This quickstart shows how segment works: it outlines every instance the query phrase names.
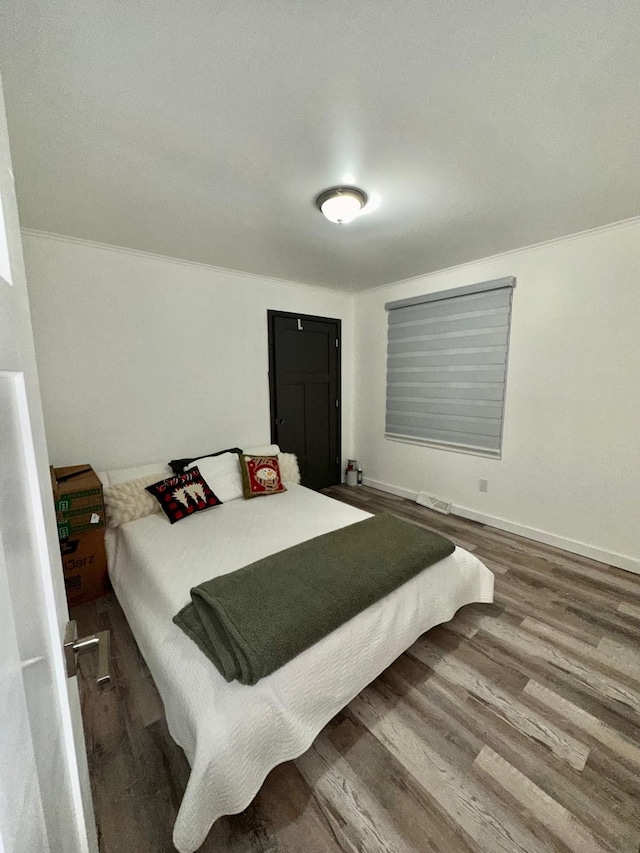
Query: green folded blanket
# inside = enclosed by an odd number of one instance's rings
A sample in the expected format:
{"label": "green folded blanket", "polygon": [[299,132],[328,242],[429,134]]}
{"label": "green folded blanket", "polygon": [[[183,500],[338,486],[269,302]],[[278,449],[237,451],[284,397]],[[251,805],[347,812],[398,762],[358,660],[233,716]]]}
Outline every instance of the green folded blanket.
{"label": "green folded blanket", "polygon": [[191,601],[172,620],[196,643],[228,681],[237,680],[249,686],[268,675],[350,619],[428,567],[452,553],[455,547],[451,541],[389,514],[384,513],[304,542],[230,573],[202,583],[191,590]]}

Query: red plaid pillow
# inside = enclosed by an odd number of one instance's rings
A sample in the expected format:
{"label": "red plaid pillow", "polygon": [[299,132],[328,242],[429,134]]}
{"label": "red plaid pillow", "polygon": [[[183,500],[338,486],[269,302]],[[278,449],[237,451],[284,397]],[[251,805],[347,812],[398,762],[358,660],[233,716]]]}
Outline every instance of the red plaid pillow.
{"label": "red plaid pillow", "polygon": [[251,456],[243,454],[241,458],[241,469],[243,484],[243,493],[245,498],[273,494],[286,491],[281,479],[278,456]]}
{"label": "red plaid pillow", "polygon": [[195,467],[183,473],[166,479],[146,487],[147,491],[158,501],[162,510],[172,524],[188,516],[209,508],[221,505],[222,503],[209,487],[201,475],[198,468]]}

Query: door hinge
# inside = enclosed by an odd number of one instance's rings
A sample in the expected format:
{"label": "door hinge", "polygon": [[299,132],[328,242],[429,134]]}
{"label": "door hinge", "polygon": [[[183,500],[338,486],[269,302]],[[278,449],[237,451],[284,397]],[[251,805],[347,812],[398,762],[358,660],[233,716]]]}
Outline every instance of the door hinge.
{"label": "door hinge", "polygon": [[339,401],[340,400],[336,399],[335,404],[336,408],[340,407],[339,406]]}
{"label": "door hinge", "polygon": [[340,465],[339,464],[340,460],[339,461],[339,457],[336,457],[336,464]]}
{"label": "door hinge", "polygon": [[336,338],[335,341],[335,345],[337,349],[339,346],[339,339]]}
{"label": "door hinge", "polygon": [[303,331],[303,327],[300,319],[298,317],[297,322],[297,330],[299,331]]}

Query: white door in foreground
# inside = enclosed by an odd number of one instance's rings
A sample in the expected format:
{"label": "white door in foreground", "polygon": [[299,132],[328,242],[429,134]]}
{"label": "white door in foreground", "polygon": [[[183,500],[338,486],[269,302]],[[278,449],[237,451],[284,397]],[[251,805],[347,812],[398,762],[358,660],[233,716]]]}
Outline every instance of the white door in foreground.
{"label": "white door in foreground", "polygon": [[98,853],[76,677],[67,680],[63,656],[63,636],[68,617],[56,531],[32,335],[2,89],[0,81],[0,852],[10,853]]}

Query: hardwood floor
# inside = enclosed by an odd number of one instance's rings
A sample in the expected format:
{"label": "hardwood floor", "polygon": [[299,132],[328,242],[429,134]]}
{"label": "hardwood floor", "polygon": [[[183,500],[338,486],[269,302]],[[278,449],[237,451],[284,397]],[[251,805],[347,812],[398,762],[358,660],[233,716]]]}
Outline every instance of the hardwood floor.
{"label": "hardwood floor", "polygon": [[[425,634],[324,729],[307,754],[272,771],[253,803],[242,814],[218,820],[201,851],[220,853],[375,853],[467,853],[541,853],[545,851],[639,853],[640,837],[640,577],[454,516],[441,516],[414,503],[364,487],[327,489],[330,496],[373,512],[390,511],[442,533],[480,557],[496,575],[495,604],[464,607],[452,621]],[[103,693],[93,686],[94,661],[81,657],[83,710],[101,853],[161,853],[172,850],[171,831],[189,771],[186,759],[168,734],[159,697],[114,596],[75,610],[82,633],[111,626],[115,688]]]}

